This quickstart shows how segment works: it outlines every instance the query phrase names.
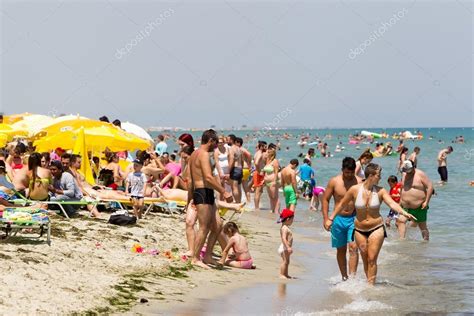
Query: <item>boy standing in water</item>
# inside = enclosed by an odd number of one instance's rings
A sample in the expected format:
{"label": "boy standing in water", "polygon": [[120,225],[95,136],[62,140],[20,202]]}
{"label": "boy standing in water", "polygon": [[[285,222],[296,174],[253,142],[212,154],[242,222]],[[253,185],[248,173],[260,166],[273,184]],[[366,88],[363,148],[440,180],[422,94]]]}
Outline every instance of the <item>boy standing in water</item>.
{"label": "boy standing in water", "polygon": [[126,193],[130,187],[131,200],[132,199],[134,215],[139,219],[141,219],[141,214],[144,203],[145,184],[147,183],[147,179],[144,173],[142,173],[143,162],[139,160],[134,160],[133,165],[134,172],[130,173],[127,177],[126,186]]}
{"label": "boy standing in water", "polygon": [[[392,176],[389,176],[387,181],[390,187],[390,189],[389,193],[391,197],[395,202],[400,203],[400,195],[402,187],[402,183],[398,183],[398,178],[394,175],[390,175]],[[396,225],[398,228],[398,213],[394,212],[391,208],[386,219],[386,226],[390,227],[391,223],[391,220],[395,219],[396,221]]]}
{"label": "boy standing in water", "polygon": [[280,230],[280,234],[282,242],[278,249],[278,252],[282,258],[282,262],[280,268],[280,278],[285,279],[290,279],[293,278],[289,276],[288,271],[290,260],[290,256],[293,252],[292,248],[293,240],[292,233],[289,227],[292,225],[294,217],[294,211],[288,209],[284,209],[280,215],[278,222],[282,224]]}
{"label": "boy standing in water", "polygon": [[296,207],[298,197],[296,181],[296,173],[295,169],[297,168],[299,163],[297,159],[292,159],[288,165],[281,171],[281,178],[286,205],[286,207],[294,212]]}

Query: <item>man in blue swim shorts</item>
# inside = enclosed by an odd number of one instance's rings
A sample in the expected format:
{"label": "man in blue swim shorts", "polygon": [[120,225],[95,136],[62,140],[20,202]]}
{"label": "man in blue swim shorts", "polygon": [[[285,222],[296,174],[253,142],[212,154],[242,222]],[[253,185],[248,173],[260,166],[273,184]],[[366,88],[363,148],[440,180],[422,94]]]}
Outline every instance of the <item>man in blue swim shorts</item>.
{"label": "man in blue swim shorts", "polygon": [[[330,179],[323,197],[322,204],[322,208],[324,228],[331,231],[332,241],[332,247],[337,249],[337,260],[343,281],[347,280],[349,275],[355,276],[358,263],[358,256],[357,245],[352,239],[353,229],[354,231],[355,208],[353,202],[350,202],[343,211],[336,216],[332,222],[328,217],[329,203],[333,196],[335,205],[339,204],[350,187],[358,183],[355,173],[356,163],[354,159],[350,157],[343,158],[342,169],[342,173]],[[349,274],[347,270],[347,245],[349,245]]]}

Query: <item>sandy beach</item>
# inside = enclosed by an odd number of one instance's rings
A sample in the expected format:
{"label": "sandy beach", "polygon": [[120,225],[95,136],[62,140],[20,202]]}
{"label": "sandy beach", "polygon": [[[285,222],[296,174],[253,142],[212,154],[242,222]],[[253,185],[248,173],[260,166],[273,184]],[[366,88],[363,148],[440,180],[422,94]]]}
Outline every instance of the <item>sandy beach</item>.
{"label": "sandy beach", "polygon": [[[259,283],[280,282],[278,277],[279,258],[275,253],[280,242],[278,225],[272,220],[256,216],[249,211],[238,221],[243,234],[247,236],[251,253],[257,266],[257,270],[241,270],[237,269],[211,270],[196,269],[180,257],[186,246],[183,217],[157,213],[152,214],[135,226],[123,227],[108,224],[104,221],[82,219],[65,220],[58,216],[52,217],[52,245],[48,246],[45,242],[23,239],[16,237],[4,242],[0,253],[3,263],[1,281],[4,285],[4,294],[1,300],[0,314],[30,314],[51,313],[62,314],[92,312],[99,313],[120,313],[145,314],[165,313],[197,304],[202,299],[208,299],[228,293],[234,289]],[[133,253],[132,247],[139,243],[144,249],[143,253]],[[298,264],[292,263],[292,271],[297,271]],[[152,254],[155,249],[159,251],[158,255]],[[140,303],[140,299],[145,299],[147,303]]]}

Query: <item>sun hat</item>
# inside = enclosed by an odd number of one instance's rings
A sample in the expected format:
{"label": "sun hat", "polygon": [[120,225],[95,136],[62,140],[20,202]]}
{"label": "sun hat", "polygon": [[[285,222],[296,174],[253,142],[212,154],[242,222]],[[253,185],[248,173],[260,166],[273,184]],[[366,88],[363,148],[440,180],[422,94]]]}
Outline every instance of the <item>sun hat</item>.
{"label": "sun hat", "polygon": [[285,221],[287,219],[294,216],[294,211],[286,208],[281,212],[280,217],[277,222],[277,223],[281,223]]}

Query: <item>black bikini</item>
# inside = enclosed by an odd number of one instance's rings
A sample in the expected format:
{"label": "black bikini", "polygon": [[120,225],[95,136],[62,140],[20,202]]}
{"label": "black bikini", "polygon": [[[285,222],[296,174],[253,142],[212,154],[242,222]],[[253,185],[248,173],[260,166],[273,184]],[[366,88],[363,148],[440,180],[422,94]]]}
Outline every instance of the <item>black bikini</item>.
{"label": "black bikini", "polygon": [[352,234],[352,240],[354,240],[355,231],[356,231],[365,236],[368,238],[371,234],[380,228],[382,228],[383,226],[384,232],[384,238],[388,238],[387,237],[386,229],[384,224],[382,224],[372,229],[367,231],[363,231],[356,228],[354,228],[354,230]]}

